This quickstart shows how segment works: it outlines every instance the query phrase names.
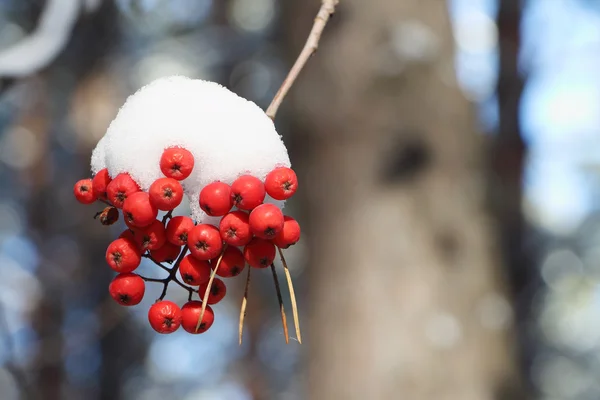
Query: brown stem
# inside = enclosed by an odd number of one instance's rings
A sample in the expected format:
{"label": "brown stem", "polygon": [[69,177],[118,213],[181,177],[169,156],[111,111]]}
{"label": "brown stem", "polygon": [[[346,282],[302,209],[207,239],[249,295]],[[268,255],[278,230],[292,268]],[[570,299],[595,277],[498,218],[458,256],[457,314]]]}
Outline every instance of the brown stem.
{"label": "brown stem", "polygon": [[315,21],[304,47],[268,108],[266,114],[272,119],[274,119],[280,105],[299,74],[312,54],[316,52],[323,31],[330,17],[334,12],[339,0],[322,0],[322,4],[315,19]]}
{"label": "brown stem", "polygon": [[200,315],[194,332],[198,332],[207,306],[211,288],[217,271],[219,267],[225,251],[227,247],[227,244],[225,244],[215,266],[214,270],[212,272],[209,280],[203,297],[201,310]]}
{"label": "brown stem", "polygon": [[239,345],[243,344],[242,343],[243,327],[244,321],[246,314],[246,309],[247,303],[251,272],[252,267],[248,265],[248,270],[243,299],[242,298],[242,303],[240,311],[239,326]]}
{"label": "brown stem", "polygon": [[289,342],[289,337],[287,324],[287,320],[284,308],[280,287],[275,268],[274,264],[272,262],[271,267],[272,272],[279,304],[281,314],[282,322],[284,333],[286,344],[290,343]]}
{"label": "brown stem", "polygon": [[291,275],[284,256],[281,248],[277,247],[283,266],[287,281],[290,295],[291,302],[294,321],[297,338],[300,345],[302,342],[300,328],[299,317],[298,313],[296,300],[295,293],[293,286]]}

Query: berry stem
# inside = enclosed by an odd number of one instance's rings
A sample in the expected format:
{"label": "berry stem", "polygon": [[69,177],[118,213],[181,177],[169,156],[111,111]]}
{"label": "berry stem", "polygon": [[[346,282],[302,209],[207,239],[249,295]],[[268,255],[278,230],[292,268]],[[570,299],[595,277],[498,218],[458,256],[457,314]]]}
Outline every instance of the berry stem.
{"label": "berry stem", "polygon": [[248,295],[250,280],[251,267],[248,265],[248,270],[243,299],[242,298],[242,303],[240,311],[239,326],[239,345],[243,344],[242,343],[243,329],[244,320],[246,315],[246,310]]}
{"label": "berry stem", "polygon": [[289,337],[287,324],[287,320],[284,308],[280,287],[275,268],[274,264],[272,262],[271,267],[272,272],[279,304],[281,313],[281,316],[284,333],[286,344],[289,344]]}
{"label": "berry stem", "polygon": [[194,332],[198,332],[205,312],[212,285],[217,271],[221,263],[224,254],[228,244],[225,244],[218,259],[214,269],[212,272],[209,280],[203,297],[201,310],[200,315]]}
{"label": "berry stem", "polygon": [[158,266],[170,274],[165,278],[149,278],[140,276],[144,281],[151,282],[159,282],[163,283],[163,290],[159,298],[161,301],[165,297],[167,292],[168,286],[170,282],[174,282],[178,285],[184,289],[188,291],[188,298],[191,299],[192,295],[198,291],[180,281],[177,277],[176,274],[179,268],[179,265],[181,261],[186,254],[188,249],[185,245],[182,251],[177,260],[172,268],[168,268],[155,260],[148,254],[144,254],[143,257],[148,258]]}
{"label": "berry stem", "polygon": [[167,221],[171,218],[172,218],[172,214],[173,210],[170,210],[163,216],[162,221],[163,225],[165,225]]}
{"label": "berry stem", "polygon": [[293,286],[291,275],[284,256],[281,248],[277,247],[283,266],[287,281],[290,295],[291,302],[294,321],[297,338],[300,345],[302,342],[301,336],[299,319],[296,300],[295,293]]}
{"label": "berry stem", "polygon": [[317,50],[322,33],[330,17],[334,12],[339,0],[322,0],[322,4],[315,19],[315,21],[304,47],[268,108],[265,113],[272,119],[274,119],[280,105],[301,71],[309,59]]}

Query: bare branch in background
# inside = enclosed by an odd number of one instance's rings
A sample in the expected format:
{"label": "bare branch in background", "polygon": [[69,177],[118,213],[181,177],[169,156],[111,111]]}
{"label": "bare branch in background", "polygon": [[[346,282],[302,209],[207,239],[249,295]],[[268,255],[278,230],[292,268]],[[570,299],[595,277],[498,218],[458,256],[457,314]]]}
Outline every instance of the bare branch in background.
{"label": "bare branch in background", "polygon": [[77,19],[82,5],[80,0],[48,0],[40,18],[37,28],[28,36],[9,48],[0,51],[0,78],[21,78],[33,74],[50,64],[59,54],[63,50],[67,43]]}
{"label": "bare branch in background", "polygon": [[308,60],[317,50],[321,35],[331,15],[335,12],[335,8],[340,0],[322,0],[322,5],[317,15],[312,29],[305,45],[297,59],[265,113],[272,119],[274,119],[280,105],[291,87]]}

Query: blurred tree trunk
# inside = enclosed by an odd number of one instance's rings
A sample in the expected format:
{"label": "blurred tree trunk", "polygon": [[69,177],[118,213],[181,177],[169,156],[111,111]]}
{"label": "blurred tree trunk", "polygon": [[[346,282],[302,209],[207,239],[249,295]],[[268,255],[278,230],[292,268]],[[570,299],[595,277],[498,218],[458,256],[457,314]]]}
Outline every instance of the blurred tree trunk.
{"label": "blurred tree trunk", "polygon": [[[525,398],[517,361],[512,313],[494,226],[486,202],[487,183],[482,139],[475,130],[475,115],[457,85],[453,68],[454,44],[445,1],[410,0],[341,0],[339,11],[326,29],[321,47],[292,91],[296,122],[304,159],[295,165],[305,165],[300,171],[308,223],[306,237],[311,247],[309,324],[308,399],[385,399],[488,400]],[[284,23],[290,40],[290,57],[295,56],[305,40],[319,3],[315,1],[290,3]]]}

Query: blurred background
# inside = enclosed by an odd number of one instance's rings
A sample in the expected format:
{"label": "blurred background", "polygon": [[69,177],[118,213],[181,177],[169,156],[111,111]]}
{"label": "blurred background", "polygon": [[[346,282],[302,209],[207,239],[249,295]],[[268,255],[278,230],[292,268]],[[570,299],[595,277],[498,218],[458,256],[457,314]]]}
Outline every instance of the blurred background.
{"label": "blurred background", "polygon": [[[128,95],[156,78],[176,74],[216,81],[266,109],[306,39],[320,3],[316,0],[0,0],[0,399],[18,399],[222,399],[587,400],[600,400],[600,151],[600,3],[592,0],[370,0],[342,0],[324,33],[320,47],[285,100],[276,120],[300,179],[300,193],[285,207],[303,226],[303,241],[287,251],[298,297],[304,343],[285,345],[271,273],[256,273],[251,287],[243,346],[237,345],[237,323],[245,278],[229,279],[227,299],[215,307],[216,324],[204,335],[156,335],[146,323],[147,309],[161,290],[149,285],[143,304],[127,310],[108,297],[107,287],[113,275],[103,259],[106,246],[124,227],[104,227],[92,219],[101,206],[84,207],[74,202],[72,185],[88,175],[91,151]],[[173,287],[168,296],[183,303],[186,294]],[[145,275],[161,275],[150,265],[141,265]],[[289,297],[283,292],[291,325]]]}

